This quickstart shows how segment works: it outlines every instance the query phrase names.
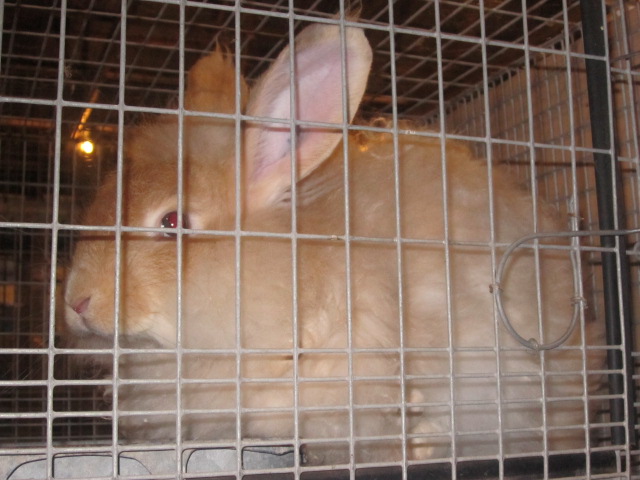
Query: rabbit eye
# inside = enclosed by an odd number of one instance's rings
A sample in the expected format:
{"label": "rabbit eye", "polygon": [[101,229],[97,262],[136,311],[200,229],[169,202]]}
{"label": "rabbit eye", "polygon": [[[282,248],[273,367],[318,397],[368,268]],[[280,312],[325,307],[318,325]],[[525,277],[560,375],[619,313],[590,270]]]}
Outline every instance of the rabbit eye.
{"label": "rabbit eye", "polygon": [[[161,221],[161,228],[178,228],[178,211],[172,211],[165,214]],[[189,228],[189,223],[187,214],[182,214],[182,228]],[[166,236],[170,236],[174,237],[177,235],[173,232],[163,234]]]}

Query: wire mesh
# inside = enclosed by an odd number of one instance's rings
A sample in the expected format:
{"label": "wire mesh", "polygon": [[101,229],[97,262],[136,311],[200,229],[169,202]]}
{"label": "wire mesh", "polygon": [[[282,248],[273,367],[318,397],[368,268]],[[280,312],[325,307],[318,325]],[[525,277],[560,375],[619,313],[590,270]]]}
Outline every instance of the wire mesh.
{"label": "wire mesh", "polygon": [[[290,342],[268,352],[237,337],[236,343],[213,352],[182,338],[176,366],[172,349],[132,347],[121,340],[105,351],[71,349],[60,340],[66,338],[63,291],[75,241],[83,210],[114,169],[126,183],[125,135],[135,125],[149,125],[159,113],[178,119],[181,133],[192,118],[211,119],[217,115],[184,115],[186,71],[220,42],[237,59],[237,68],[252,86],[299,31],[312,22],[336,22],[337,3],[320,0],[261,2],[6,0],[2,5],[3,28],[0,85],[1,222],[0,255],[2,378],[0,388],[0,476],[7,477],[16,465],[45,458],[42,473],[64,472],[71,455],[82,454],[95,477],[116,473],[164,478],[211,473],[211,464],[219,464],[218,472],[285,473],[293,476],[325,469],[296,453],[316,444],[320,456],[330,454],[333,443],[342,445],[348,453],[337,462],[347,477],[368,472],[365,467],[390,468],[379,472],[401,478],[421,472],[425,463],[446,479],[467,464],[481,465],[498,478],[532,467],[547,478],[557,466],[547,444],[524,459],[509,445],[517,443],[523,427],[489,422],[483,429],[465,428],[465,414],[485,407],[500,419],[500,410],[526,400],[488,395],[478,384],[511,381],[492,371],[477,372],[463,360],[479,349],[427,349],[421,353],[434,369],[428,373],[412,371],[410,339],[378,350],[360,346],[350,330],[347,344],[304,350],[294,329]],[[359,19],[345,20],[363,26],[373,50],[373,67],[357,123],[362,126],[354,138],[393,138],[397,160],[399,140],[412,135],[465,141],[494,168],[506,168],[534,193],[536,211],[554,207],[567,222],[566,229],[595,230],[598,224],[579,7],[578,1],[443,0],[420,3],[373,1],[352,7]],[[638,8],[620,0],[609,5],[608,18],[618,151],[629,227],[640,225],[637,121],[637,72]],[[252,464],[251,455],[274,442],[266,438],[242,441],[239,404],[243,414],[297,412],[295,417],[348,424],[347,434],[317,439],[302,421],[283,450],[269,450]],[[228,228],[206,227],[221,242],[227,241],[239,293],[243,252],[255,237],[278,238],[291,242],[292,273],[309,242],[332,241],[332,232],[317,232],[294,215],[294,233],[252,231],[239,221]],[[630,445],[611,447],[607,411],[589,423],[583,419],[577,427],[594,435],[584,446],[565,452],[580,455],[587,475],[596,475],[598,453],[618,452],[620,461],[602,475],[631,476],[630,464],[639,453]],[[359,241],[382,245],[379,254],[402,269],[406,261],[396,243],[379,240],[375,226],[359,225],[357,205],[346,205],[344,230],[346,279],[358,278]],[[253,365],[278,363],[284,355],[308,358],[322,355],[346,366],[339,378],[315,378],[300,361],[282,378],[263,378]],[[585,238],[578,244],[586,260],[581,263],[590,316],[602,319],[598,238]],[[366,425],[394,408],[406,418],[421,410],[448,421],[448,430],[411,434],[409,420],[382,433],[367,431]],[[178,436],[170,440],[129,445],[116,420],[141,418],[151,413]],[[583,364],[581,372],[544,371],[540,396],[528,403],[566,403],[575,409],[606,398],[606,394],[554,399],[553,387],[572,375],[586,378],[598,375]],[[232,442],[189,436],[179,427],[211,414],[230,413],[239,436]],[[104,205],[119,220],[104,229],[118,245],[126,233],[151,232],[128,219],[120,192],[115,205]],[[127,412],[127,391],[176,397],[156,412]],[[359,403],[357,385],[378,381],[402,392],[372,405]],[[407,454],[412,440],[457,445],[457,451],[417,461]],[[159,365],[156,376],[141,383],[119,362],[135,355]],[[291,393],[293,404],[263,405],[250,399],[274,384]],[[234,390],[236,385],[236,405],[202,403],[212,386]],[[104,357],[118,375],[114,383],[81,360],[84,354]],[[408,395],[411,385],[445,385],[444,396],[429,401]],[[400,358],[401,372],[367,373],[365,366],[384,357]],[[346,404],[338,406],[308,401],[307,396],[321,398],[325,389],[345,389]],[[562,434],[572,426],[555,426],[543,417],[541,427],[524,430],[543,439]],[[194,378],[195,365],[208,355],[220,364],[219,374]],[[635,311],[640,310],[637,248],[630,253]],[[446,388],[455,357],[457,381],[476,394],[466,397]],[[398,162],[381,190],[391,201],[398,192]],[[465,464],[466,446],[485,442],[498,444],[499,450],[476,451]],[[426,135],[382,117],[430,126]],[[358,307],[357,288],[348,290],[348,319]],[[296,298],[307,294],[298,286],[288,315],[302,315]],[[356,450],[356,437],[374,453],[361,461]],[[177,236],[178,265],[187,261],[181,232]],[[404,229],[398,214],[394,237],[411,242]],[[76,145],[91,138],[96,151],[84,154]],[[401,461],[384,459],[390,445],[401,451]],[[499,256],[500,238],[480,239]],[[576,353],[588,360],[600,350],[586,347]],[[444,237],[449,265],[456,246]],[[118,304],[127,286],[117,284],[114,296]],[[237,95],[231,113],[238,111],[246,99]],[[489,196],[498,196],[501,191],[488,179]],[[236,134],[234,152],[240,158],[240,136]],[[403,320],[402,306],[388,314]],[[443,281],[452,275],[450,265],[442,269]],[[443,301],[451,319],[454,301]],[[242,305],[240,293],[227,301]],[[105,276],[123,268],[117,263]],[[298,202],[294,183],[291,203]],[[544,295],[538,287],[538,309]],[[237,331],[243,318],[236,312]],[[315,440],[301,445],[301,436]],[[183,373],[177,389],[176,372]],[[188,142],[180,133],[178,145]]]}

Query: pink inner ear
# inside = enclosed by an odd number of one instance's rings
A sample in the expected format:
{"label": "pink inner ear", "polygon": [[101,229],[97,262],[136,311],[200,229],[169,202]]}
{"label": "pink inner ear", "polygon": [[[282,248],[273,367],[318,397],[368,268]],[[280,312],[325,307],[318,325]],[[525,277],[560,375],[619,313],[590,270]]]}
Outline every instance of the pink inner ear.
{"label": "pink inner ear", "polygon": [[296,94],[297,104],[297,119],[305,121],[312,121],[338,123],[342,121],[342,71],[340,57],[340,45],[324,44],[310,52],[306,50],[296,56],[297,90]]}
{"label": "pink inner ear", "polygon": [[[340,49],[333,45],[322,45],[316,48],[305,50],[296,56],[296,120],[338,123],[342,122],[342,99]],[[290,126],[283,124],[265,124],[260,127],[263,131],[259,141],[258,149],[260,157],[256,163],[252,178],[258,178],[281,161],[289,161],[292,147]],[[298,161],[302,169],[314,159],[309,156],[318,155],[327,142],[332,140],[336,134],[325,129],[309,127],[300,127],[297,141]],[[290,91],[287,84],[284,89],[274,96],[267,115],[274,118],[290,119]]]}
{"label": "pink inner ear", "polygon": [[252,173],[251,178],[255,180],[261,177],[284,158],[288,158],[290,154],[290,135],[291,137],[290,127],[286,126],[265,125],[260,127],[262,132],[260,136],[256,150],[255,167]]}

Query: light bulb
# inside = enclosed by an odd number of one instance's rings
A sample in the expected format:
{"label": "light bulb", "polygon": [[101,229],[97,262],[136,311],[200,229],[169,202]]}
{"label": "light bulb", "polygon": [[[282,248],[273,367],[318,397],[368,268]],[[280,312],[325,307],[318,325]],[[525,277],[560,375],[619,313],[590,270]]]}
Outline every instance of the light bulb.
{"label": "light bulb", "polygon": [[88,140],[83,140],[79,145],[79,147],[80,151],[86,155],[91,155],[94,151],[94,145],[92,141]]}

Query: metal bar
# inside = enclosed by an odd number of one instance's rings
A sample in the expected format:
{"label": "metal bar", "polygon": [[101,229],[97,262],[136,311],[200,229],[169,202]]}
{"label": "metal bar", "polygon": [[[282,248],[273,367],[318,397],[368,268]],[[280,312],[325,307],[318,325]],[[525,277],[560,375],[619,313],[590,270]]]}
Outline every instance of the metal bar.
{"label": "metal bar", "polygon": [[[585,58],[593,148],[609,151],[593,153],[600,229],[624,229],[624,207],[622,199],[617,196],[618,191],[622,193],[620,168],[612,141],[611,90],[608,75],[606,27],[604,23],[603,6],[602,0],[581,0],[581,10],[585,53],[599,58]],[[617,397],[610,400],[611,422],[627,422],[628,439],[623,426],[612,426],[612,442],[617,445],[634,445],[637,441],[634,428],[636,417],[634,406],[634,397],[631,322],[632,317],[629,288],[630,282],[629,261],[626,253],[626,238],[622,236],[601,236],[602,247],[616,248],[616,252],[602,252],[603,288],[607,344],[623,348],[607,350],[607,358],[609,369],[616,370],[626,368],[626,374],[608,374],[609,392]],[[621,397],[626,391],[626,403]]]}

